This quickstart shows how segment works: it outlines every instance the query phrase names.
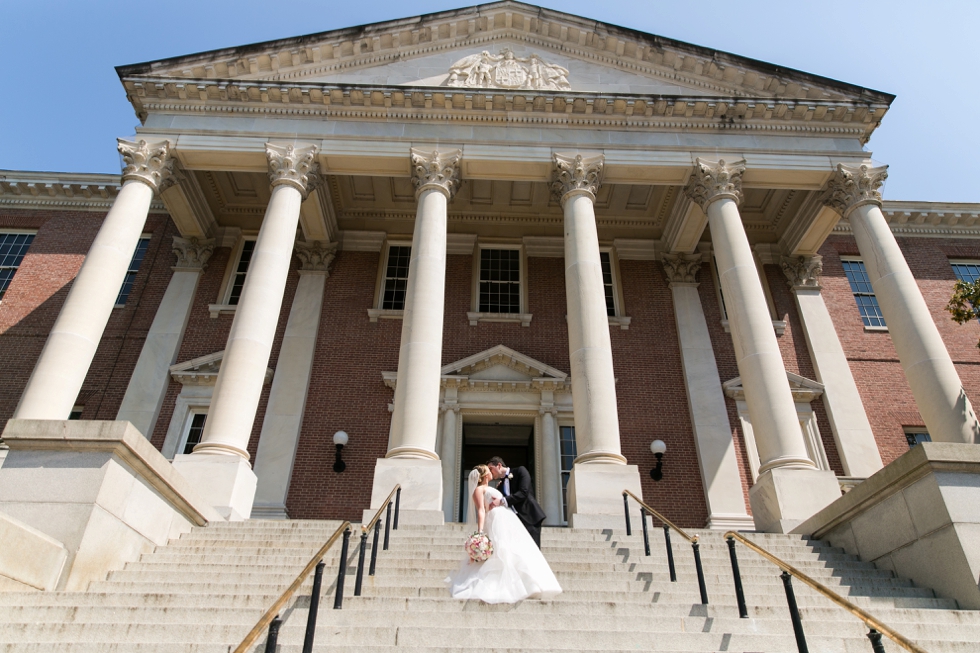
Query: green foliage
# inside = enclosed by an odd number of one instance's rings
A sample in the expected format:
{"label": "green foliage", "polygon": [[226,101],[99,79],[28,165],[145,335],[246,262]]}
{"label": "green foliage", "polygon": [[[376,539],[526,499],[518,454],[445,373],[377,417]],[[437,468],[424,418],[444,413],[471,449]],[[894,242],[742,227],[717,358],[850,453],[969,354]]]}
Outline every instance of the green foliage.
{"label": "green foliage", "polygon": [[[954,321],[960,324],[964,324],[975,318],[980,319],[980,280],[973,282],[956,281],[954,292],[946,308]],[[980,348],[979,341],[977,347]]]}

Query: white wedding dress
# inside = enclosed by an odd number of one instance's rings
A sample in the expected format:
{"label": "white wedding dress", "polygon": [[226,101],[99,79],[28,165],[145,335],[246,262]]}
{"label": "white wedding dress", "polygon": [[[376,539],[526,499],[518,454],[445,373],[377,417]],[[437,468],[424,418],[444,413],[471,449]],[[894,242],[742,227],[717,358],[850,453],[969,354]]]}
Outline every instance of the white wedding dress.
{"label": "white wedding dress", "polygon": [[466,554],[457,572],[446,579],[453,597],[459,599],[477,599],[489,603],[513,603],[528,598],[550,599],[561,593],[562,589],[544,557],[515,513],[504,505],[490,510],[489,505],[495,499],[503,499],[502,494],[494,488],[488,487],[483,495],[487,512],[483,529],[493,545],[493,553],[487,561],[480,563],[473,563]]}

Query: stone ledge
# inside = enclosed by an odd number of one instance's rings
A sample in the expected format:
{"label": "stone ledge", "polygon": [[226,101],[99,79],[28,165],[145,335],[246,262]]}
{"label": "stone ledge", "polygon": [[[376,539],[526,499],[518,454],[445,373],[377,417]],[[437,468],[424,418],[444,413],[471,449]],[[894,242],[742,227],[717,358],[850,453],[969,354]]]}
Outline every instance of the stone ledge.
{"label": "stone ledge", "polygon": [[203,499],[148,440],[130,422],[83,420],[66,421],[56,420],[26,420],[10,419],[1,435],[11,452],[21,450],[83,452],[102,452],[116,455],[128,464],[149,484],[165,498],[179,508],[184,515],[196,525],[204,525],[211,521],[224,521],[220,515]]}
{"label": "stone ledge", "polygon": [[531,313],[520,314],[486,313],[484,312],[467,312],[467,316],[470,326],[475,326],[481,323],[518,323],[524,327],[529,327],[533,317]]}

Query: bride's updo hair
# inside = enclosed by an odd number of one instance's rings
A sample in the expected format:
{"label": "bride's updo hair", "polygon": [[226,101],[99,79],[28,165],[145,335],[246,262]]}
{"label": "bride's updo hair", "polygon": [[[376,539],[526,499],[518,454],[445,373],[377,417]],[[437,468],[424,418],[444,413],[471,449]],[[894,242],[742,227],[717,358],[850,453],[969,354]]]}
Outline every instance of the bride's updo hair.
{"label": "bride's updo hair", "polygon": [[488,466],[483,464],[479,464],[474,468],[478,475],[478,483],[486,476],[491,474]]}

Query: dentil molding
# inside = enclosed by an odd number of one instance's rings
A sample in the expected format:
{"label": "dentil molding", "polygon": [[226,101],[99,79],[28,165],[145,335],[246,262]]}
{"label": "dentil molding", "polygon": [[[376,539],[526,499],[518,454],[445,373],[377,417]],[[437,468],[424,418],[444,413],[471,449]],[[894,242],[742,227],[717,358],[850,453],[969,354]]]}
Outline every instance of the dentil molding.
{"label": "dentil molding", "polygon": [[216,246],[215,239],[200,240],[196,237],[186,238],[175,236],[173,240],[173,252],[177,258],[177,262],[173,269],[178,270],[203,271]]}
{"label": "dentil molding", "polygon": [[693,284],[697,283],[697,276],[701,269],[703,261],[703,257],[699,254],[682,255],[674,254],[663,254],[662,261],[669,284],[680,283]]}
{"label": "dentil molding", "polygon": [[553,171],[552,194],[563,203],[568,194],[576,191],[588,193],[594,202],[601,184],[604,165],[604,154],[584,156],[579,153],[573,156],[557,153],[553,153]]}
{"label": "dentil molding", "polygon": [[117,147],[125,163],[122,173],[123,182],[130,180],[140,181],[146,184],[157,193],[161,192],[175,182],[173,174],[174,160],[171,156],[171,149],[170,142],[165,140],[151,143],[141,139],[135,142],[117,138]]}
{"label": "dentil molding", "polygon": [[808,257],[783,257],[780,262],[780,266],[787,278],[789,284],[793,290],[810,289],[821,289],[819,277],[822,272],[822,257],[818,255]]}
{"label": "dentil molding", "polygon": [[317,146],[312,144],[282,145],[266,143],[266,153],[268,161],[270,182],[273,188],[279,185],[288,185],[298,190],[305,199],[318,182],[318,177],[316,165]]}
{"label": "dentil molding", "polygon": [[309,242],[296,241],[295,246],[296,257],[301,261],[300,273],[321,272],[329,276],[329,269],[336,255],[338,243],[324,243],[319,241]]}
{"label": "dentil molding", "polygon": [[880,187],[887,178],[887,166],[872,168],[867,165],[853,166],[838,163],[835,175],[829,184],[827,197],[825,203],[846,218],[850,211],[859,206],[871,203],[881,206],[882,202]]}
{"label": "dentil molding", "polygon": [[742,175],[745,170],[745,159],[728,164],[723,160],[711,162],[697,158],[695,162],[694,171],[685,191],[689,198],[696,203],[706,212],[708,205],[714,201],[725,198],[733,199],[738,205],[742,200]]}
{"label": "dentil molding", "polygon": [[462,151],[458,149],[447,152],[429,151],[413,148],[410,152],[413,185],[416,190],[416,200],[424,190],[435,189],[442,191],[451,200],[460,186],[460,163],[462,156]]}

